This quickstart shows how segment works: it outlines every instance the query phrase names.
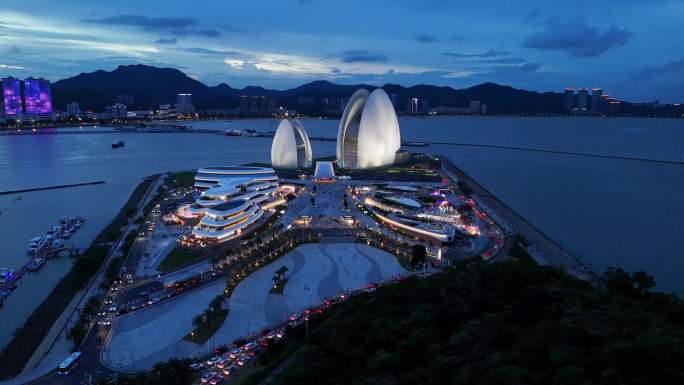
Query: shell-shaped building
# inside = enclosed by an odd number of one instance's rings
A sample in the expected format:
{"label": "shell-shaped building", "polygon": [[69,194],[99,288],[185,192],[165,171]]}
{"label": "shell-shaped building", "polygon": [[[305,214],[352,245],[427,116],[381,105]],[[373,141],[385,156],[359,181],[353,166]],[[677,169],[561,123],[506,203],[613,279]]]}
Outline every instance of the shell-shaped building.
{"label": "shell-shaped building", "polygon": [[396,153],[401,147],[400,129],[394,108],[386,92],[379,88],[370,93],[364,89],[357,90],[351,97],[345,109],[339,126],[337,140],[337,163],[340,168],[361,169],[390,165],[394,163]]}
{"label": "shell-shaped building", "polygon": [[307,134],[303,126],[299,120],[293,120],[283,119],[280,123],[274,136],[271,149],[271,160],[272,166],[276,168],[291,169],[310,167],[312,162],[312,154],[311,145]]}

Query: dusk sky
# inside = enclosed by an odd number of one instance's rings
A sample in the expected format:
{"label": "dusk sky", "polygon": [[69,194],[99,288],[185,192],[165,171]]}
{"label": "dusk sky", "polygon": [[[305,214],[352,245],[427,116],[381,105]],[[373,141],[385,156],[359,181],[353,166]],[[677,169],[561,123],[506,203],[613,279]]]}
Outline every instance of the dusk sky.
{"label": "dusk sky", "polygon": [[352,0],[208,1],[141,0],[95,1],[14,1],[0,0],[0,76],[41,76],[54,80],[100,69],[111,70],[122,64],[140,63],[177,68],[210,86],[223,82],[235,87],[254,85],[282,89],[323,78],[341,84],[369,83],[378,85],[396,83],[408,86],[423,83],[461,88],[488,81],[539,91],[559,91],[566,87],[600,87],[616,98],[634,101],[684,102],[684,1],[591,0],[547,1]]}

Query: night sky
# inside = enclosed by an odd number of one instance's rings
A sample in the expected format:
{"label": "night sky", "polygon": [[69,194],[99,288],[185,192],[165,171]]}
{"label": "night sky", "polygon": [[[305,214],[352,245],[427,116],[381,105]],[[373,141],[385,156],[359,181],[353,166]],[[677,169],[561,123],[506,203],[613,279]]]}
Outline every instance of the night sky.
{"label": "night sky", "polygon": [[566,87],[603,87],[611,96],[632,101],[684,102],[684,1],[591,0],[557,1],[354,0],[204,1],[147,0],[87,1],[14,1],[0,0],[0,76],[41,76],[54,80],[100,69],[110,70],[121,64],[139,63],[177,68],[210,86],[223,82],[235,87],[255,85],[279,89],[289,88],[311,80],[324,79],[343,84],[369,83],[374,84],[396,83],[408,86],[423,83],[461,88],[488,81],[539,91],[560,91]]}

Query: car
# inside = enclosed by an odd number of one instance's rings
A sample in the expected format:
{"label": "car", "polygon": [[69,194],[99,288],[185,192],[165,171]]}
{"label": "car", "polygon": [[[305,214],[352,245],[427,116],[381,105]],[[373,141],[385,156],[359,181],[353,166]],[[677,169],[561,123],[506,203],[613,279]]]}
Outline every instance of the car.
{"label": "car", "polygon": [[209,382],[211,385],[215,385],[223,381],[224,377],[219,374],[214,374],[214,375],[209,381]]}
{"label": "car", "polygon": [[207,365],[213,366],[214,365],[221,359],[219,356],[214,356],[206,361]]}
{"label": "car", "polygon": [[224,368],[222,372],[223,372],[223,374],[227,376],[232,374],[233,372],[234,374],[237,369],[238,368],[234,365],[231,365],[231,366]]}
{"label": "car", "polygon": [[189,366],[190,369],[194,371],[202,369],[205,366],[201,363],[197,362],[193,363],[192,362]]}
{"label": "car", "polygon": [[257,343],[253,341],[246,344],[241,348],[246,351],[256,348],[258,345]]}
{"label": "car", "polygon": [[222,358],[216,363],[216,367],[220,369],[224,368],[225,365],[229,363],[229,358]]}
{"label": "car", "polygon": [[113,305],[109,307],[108,310],[110,312],[116,312],[117,310],[117,306],[115,305]]}
{"label": "car", "polygon": [[251,358],[250,356],[242,356],[237,360],[237,364],[240,366],[244,366]]}
{"label": "car", "polygon": [[250,351],[246,354],[250,357],[254,357],[259,354],[260,351],[257,349],[255,349]]}
{"label": "car", "polygon": [[271,339],[275,338],[277,333],[275,332],[277,331],[271,331],[265,335],[266,338]]}
{"label": "car", "polygon": [[237,358],[240,354],[241,353],[240,349],[234,349],[230,351],[229,356],[231,358]]}
{"label": "car", "polygon": [[301,315],[296,313],[291,315],[290,314],[289,319],[291,321],[295,321],[301,317]]}
{"label": "car", "polygon": [[215,373],[211,371],[207,371],[209,372],[205,372],[201,377],[200,380],[202,383],[206,383],[208,382],[214,377]]}
{"label": "car", "polygon": [[281,329],[279,329],[276,334],[276,337],[279,338],[284,338],[285,336],[285,332]]}

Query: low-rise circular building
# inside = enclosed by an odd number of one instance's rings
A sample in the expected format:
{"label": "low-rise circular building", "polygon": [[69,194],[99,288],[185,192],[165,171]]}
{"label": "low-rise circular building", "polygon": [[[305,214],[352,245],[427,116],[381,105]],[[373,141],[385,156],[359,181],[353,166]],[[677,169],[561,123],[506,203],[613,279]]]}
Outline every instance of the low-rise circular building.
{"label": "low-rise circular building", "polygon": [[303,126],[299,120],[293,120],[283,119],[280,123],[274,136],[271,149],[271,162],[273,167],[287,169],[306,168],[311,166],[312,160],[312,154],[311,145],[307,134]]}
{"label": "low-rise circular building", "polygon": [[364,89],[357,90],[351,97],[345,108],[338,130],[337,143],[337,163],[340,168],[361,169],[390,165],[394,163],[396,153],[401,147],[400,129],[394,108],[386,92],[379,88],[370,93]]}

